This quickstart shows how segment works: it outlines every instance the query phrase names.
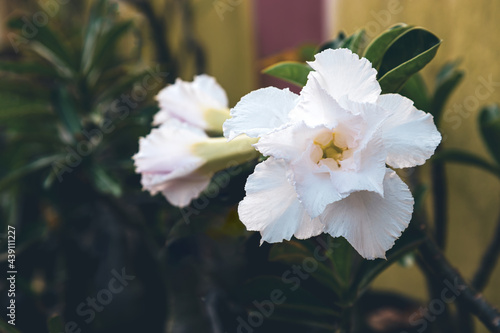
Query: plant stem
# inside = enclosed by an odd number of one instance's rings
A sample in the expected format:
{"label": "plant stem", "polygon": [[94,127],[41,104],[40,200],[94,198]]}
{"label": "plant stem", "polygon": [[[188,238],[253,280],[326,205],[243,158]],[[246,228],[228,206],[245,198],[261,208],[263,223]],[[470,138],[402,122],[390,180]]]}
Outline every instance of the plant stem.
{"label": "plant stem", "polygon": [[482,258],[481,263],[473,278],[472,283],[473,287],[479,291],[483,291],[487,284],[489,280],[497,262],[500,255],[500,217],[499,215],[496,228],[495,233],[492,240],[484,254]]}
{"label": "plant stem", "polygon": [[483,296],[467,283],[457,270],[452,267],[434,241],[427,237],[427,240],[422,243],[418,248],[423,260],[434,273],[437,276],[456,288],[459,292],[458,296],[464,303],[472,313],[476,315],[481,322],[492,332],[500,333],[500,312],[486,301]]}
{"label": "plant stem", "polygon": [[[447,187],[445,166],[444,163],[438,162],[433,162],[431,168],[432,186],[434,206],[435,240],[440,249],[444,249],[446,245],[447,224]],[[439,146],[436,151],[437,154],[441,150]]]}

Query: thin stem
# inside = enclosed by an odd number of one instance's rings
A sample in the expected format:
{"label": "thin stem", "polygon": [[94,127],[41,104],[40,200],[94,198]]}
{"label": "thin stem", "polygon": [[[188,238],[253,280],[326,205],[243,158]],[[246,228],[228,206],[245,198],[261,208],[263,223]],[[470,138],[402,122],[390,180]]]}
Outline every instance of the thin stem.
{"label": "thin stem", "polygon": [[[434,162],[431,167],[432,186],[434,206],[435,240],[440,249],[444,249],[446,245],[447,224],[447,187],[445,166],[444,163]],[[437,148],[436,152],[440,152],[440,147]]]}
{"label": "thin stem", "polygon": [[461,299],[471,312],[476,315],[481,322],[492,332],[500,333],[500,312],[486,301],[483,296],[467,283],[457,270],[452,267],[434,241],[427,237],[427,240],[422,243],[418,248],[423,260],[430,269],[447,284],[448,288],[456,292],[457,296]]}
{"label": "thin stem", "polygon": [[500,215],[497,222],[496,230],[492,240],[484,254],[482,258],[480,266],[476,272],[472,281],[472,285],[479,291],[483,291],[487,284],[489,280],[497,262],[500,255]]}

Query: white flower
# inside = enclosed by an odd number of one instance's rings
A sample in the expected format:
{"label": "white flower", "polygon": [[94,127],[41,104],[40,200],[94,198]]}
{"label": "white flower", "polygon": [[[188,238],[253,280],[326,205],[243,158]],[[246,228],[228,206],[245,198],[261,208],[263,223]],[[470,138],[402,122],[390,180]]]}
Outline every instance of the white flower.
{"label": "white flower", "polygon": [[315,61],[309,63],[314,70],[309,74],[307,83],[299,96],[289,91],[270,87],[254,91],[243,97],[231,112],[232,118],[224,122],[224,134],[230,140],[243,133],[260,139],[255,147],[269,158],[258,165],[246,183],[246,196],[239,206],[240,219],[249,230],[260,231],[263,241],[279,242],[294,235],[298,238],[308,238],[326,231],[334,237],[344,236],[362,256],[368,259],[383,258],[410,221],[413,209],[413,198],[407,186],[386,164],[394,168],[410,167],[422,164],[431,156],[441,139],[430,115],[416,109],[412,101],[398,94],[380,95],[381,89],[376,78],[376,71],[368,60],[357,56],[347,49],[325,50],[315,56]]}
{"label": "white flower", "polygon": [[160,125],[173,118],[177,119],[203,129],[209,132],[218,133],[222,133],[222,124],[229,117],[228,100],[224,89],[218,84],[214,78],[207,75],[200,75],[195,77],[193,82],[185,82],[178,78],[175,83],[161,90],[156,97],[160,107],[159,112],[154,116],[153,125]]}
{"label": "white flower", "polygon": [[141,181],[144,190],[148,190],[152,195],[161,192],[172,205],[183,207],[188,205],[192,199],[196,198],[207,188],[214,173],[227,168],[235,163],[242,163],[255,158],[259,155],[251,145],[257,140],[242,136],[233,142],[229,142],[224,138],[209,138],[205,132],[201,129],[175,119],[170,119],[158,128],[153,129],[149,135],[139,140],[139,152],[132,158],[135,160],[136,172],[142,174]]}

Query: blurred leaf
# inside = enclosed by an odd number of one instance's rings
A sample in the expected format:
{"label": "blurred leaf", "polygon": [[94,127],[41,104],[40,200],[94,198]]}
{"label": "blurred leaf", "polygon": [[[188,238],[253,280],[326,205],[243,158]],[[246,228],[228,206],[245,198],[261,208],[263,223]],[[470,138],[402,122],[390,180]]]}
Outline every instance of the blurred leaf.
{"label": "blurred leaf", "polygon": [[500,108],[498,104],[494,104],[483,108],[480,112],[479,117],[479,123],[481,132],[484,140],[490,152],[497,162],[500,163]]}
{"label": "blurred leaf", "polygon": [[49,166],[54,162],[64,159],[66,155],[51,155],[53,156],[48,156],[40,158],[28,164],[23,167],[11,172],[12,173],[8,174],[0,180],[0,191],[4,190],[13,183],[17,181],[21,178],[31,173]]}
{"label": "blurred leaf", "polygon": [[58,333],[65,332],[65,329],[63,320],[61,316],[57,315],[48,319],[47,324],[49,332],[50,333]]}
{"label": "blurred leaf", "polygon": [[338,237],[334,239],[332,255],[333,267],[338,274],[342,282],[343,288],[346,289],[350,286],[351,275],[353,270],[352,263],[352,259],[356,252],[346,239],[343,237]]}
{"label": "blurred leaf", "polygon": [[7,333],[22,333],[19,331],[13,326],[9,324],[2,319],[0,319],[0,328],[2,332]]}
{"label": "blurred leaf", "polygon": [[378,275],[395,262],[396,262],[405,255],[416,248],[425,238],[424,234],[414,229],[410,226],[403,233],[401,237],[396,240],[395,244],[386,254],[386,259],[364,260],[358,272],[356,281],[353,285],[358,293],[366,289],[369,285]]}
{"label": "blurred leaf", "polygon": [[11,94],[0,93],[0,105],[2,105],[0,109],[0,120],[3,122],[17,118],[30,116],[37,115],[49,115],[53,114],[52,110],[51,110],[49,105],[39,101],[27,100]]}
{"label": "blurred leaf", "polygon": [[55,76],[56,72],[50,68],[37,63],[31,63],[4,61],[0,61],[0,71],[4,71],[13,73],[18,74],[26,74],[50,76]]}
{"label": "blurred leaf", "polygon": [[408,80],[399,93],[404,96],[412,100],[414,104],[417,109],[422,110],[426,112],[430,112],[430,102],[427,87],[420,73],[416,73]]}
{"label": "blurred leaf", "polygon": [[412,28],[399,36],[390,46],[384,54],[378,75],[380,84],[382,88],[382,93],[394,93],[399,91],[410,77],[422,69],[428,63],[433,59],[436,54],[441,42],[435,35],[424,29],[420,28]]}
{"label": "blurred leaf", "polygon": [[129,75],[123,78],[119,81],[112,85],[111,85],[97,97],[96,104],[105,101],[109,99],[117,98],[120,94],[124,92],[132,89],[134,85],[147,75],[149,73],[145,71],[135,75]]}
{"label": "blurred leaf", "polygon": [[340,47],[342,48],[346,48],[350,49],[353,53],[360,54],[361,56],[363,50],[366,36],[365,31],[364,29],[360,29],[343,41]]}
{"label": "blurred leaf", "polygon": [[284,61],[268,67],[261,72],[284,80],[292,83],[301,87],[305,85],[307,81],[307,77],[309,73],[313,69],[308,65],[303,63],[287,61]]}
{"label": "blurred leaf", "polygon": [[458,63],[456,62],[446,63],[437,75],[436,86],[433,98],[432,97],[431,107],[429,111],[435,118],[436,123],[439,123],[441,118],[444,107],[448,99],[452,93],[461,81],[464,75],[463,71],[457,69]]}
{"label": "blurred leaf", "polygon": [[341,31],[341,33],[340,31],[335,39],[325,43],[320,46],[316,52],[317,53],[319,53],[325,50],[330,49],[337,49],[341,47],[344,42],[344,41],[346,38],[345,33]]}
{"label": "blurred leaf", "polygon": [[378,71],[382,63],[383,58],[389,47],[393,44],[395,40],[412,27],[405,24],[398,24],[391,27],[372,40],[370,44],[366,48],[363,57],[367,58],[371,62],[373,67]]}
{"label": "blurred leaf", "polygon": [[342,283],[339,279],[339,277],[334,275],[333,271],[328,266],[314,258],[314,253],[301,243],[296,241],[291,241],[273,245],[269,254],[269,260],[285,263],[290,265],[295,264],[301,265],[306,260],[310,259],[315,261],[319,268],[310,274],[319,282],[330,288],[332,290],[338,295],[343,295]]}
{"label": "blurred leaf", "polygon": [[82,129],[73,98],[65,87],[60,86],[54,90],[52,98],[53,102],[54,108],[61,121],[65,127],[73,136],[81,132]]}
{"label": "blurred leaf", "polygon": [[316,47],[315,45],[307,44],[309,45],[304,45],[299,48],[299,53],[301,62],[302,61],[310,61],[314,60],[314,56],[316,53]]}
{"label": "blurred leaf", "polygon": [[116,197],[120,197],[123,192],[122,188],[119,182],[109,175],[103,168],[98,165],[94,165],[92,168],[92,179],[97,189],[101,192],[106,194],[110,194]]}
{"label": "blurred leaf", "polygon": [[46,60],[53,65],[54,69],[58,72],[61,77],[68,79],[73,78],[75,75],[73,70],[49,48],[42,44],[33,40],[30,44],[31,49],[36,53],[42,58]]}

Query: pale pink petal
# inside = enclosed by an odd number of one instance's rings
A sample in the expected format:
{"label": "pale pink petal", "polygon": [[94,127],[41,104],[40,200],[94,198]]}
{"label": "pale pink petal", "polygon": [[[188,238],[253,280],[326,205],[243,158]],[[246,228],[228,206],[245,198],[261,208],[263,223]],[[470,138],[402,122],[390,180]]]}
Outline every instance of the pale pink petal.
{"label": "pale pink petal", "polygon": [[341,97],[346,96],[351,100],[359,102],[368,102],[375,103],[381,92],[380,86],[376,78],[377,73],[368,60],[364,58],[360,58],[348,49],[335,49],[337,50],[328,49],[316,55],[314,61],[308,63],[315,71],[309,73],[310,77],[315,77],[323,88],[335,99],[340,101]]}
{"label": "pale pink petal", "polygon": [[159,125],[172,118],[181,120],[199,128],[206,128],[205,112],[210,109],[221,110],[226,109],[228,105],[227,97],[224,90],[212,77],[205,75],[196,76],[193,82],[185,82],[178,78],[175,83],[161,90],[156,97],[159,104],[160,110],[154,117],[153,125]]}
{"label": "pale pink petal", "polygon": [[426,160],[430,158],[441,141],[441,136],[434,123],[432,115],[419,110],[414,107],[411,100],[398,94],[387,94],[379,96],[377,103],[380,107],[386,111],[388,117],[382,125],[382,137],[388,153],[387,158],[387,162],[390,166],[398,168],[411,167],[424,164]]}
{"label": "pale pink petal", "polygon": [[241,134],[245,134],[250,137],[259,137],[287,123],[290,110],[296,106],[297,95],[287,89],[282,90],[272,87],[268,87],[253,91],[243,97],[231,111],[232,118],[226,120],[223,126],[224,136],[230,140]]}
{"label": "pale pink petal", "polygon": [[413,209],[413,198],[407,186],[397,175],[394,171],[387,169],[386,175],[384,179],[384,197],[374,192],[363,191],[353,193],[343,200],[329,204],[320,218],[325,227],[325,231],[335,237],[345,237],[361,256],[367,259],[385,258],[385,254],[394,244],[395,240],[399,238],[410,222]]}
{"label": "pale pink petal", "polygon": [[248,179],[245,187],[246,195],[244,199],[239,205],[238,211],[240,219],[245,225],[248,230],[261,232],[262,240],[271,243],[280,242],[285,239],[288,240],[295,234],[297,237],[304,238],[314,237],[322,232],[322,227],[317,221],[312,221],[303,208],[297,197],[294,189],[288,180],[288,171],[284,161],[271,158],[257,165],[254,172]]}
{"label": "pale pink petal", "polygon": [[199,196],[208,186],[211,180],[211,175],[190,175],[189,177],[181,178],[174,179],[166,183],[164,187],[161,191],[170,203],[176,206],[180,207],[184,207],[188,205],[191,201]]}

